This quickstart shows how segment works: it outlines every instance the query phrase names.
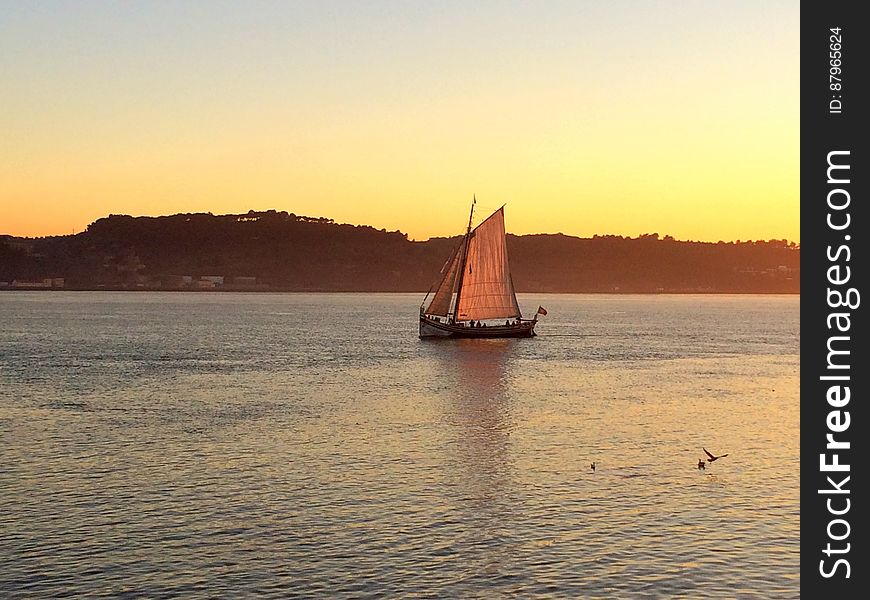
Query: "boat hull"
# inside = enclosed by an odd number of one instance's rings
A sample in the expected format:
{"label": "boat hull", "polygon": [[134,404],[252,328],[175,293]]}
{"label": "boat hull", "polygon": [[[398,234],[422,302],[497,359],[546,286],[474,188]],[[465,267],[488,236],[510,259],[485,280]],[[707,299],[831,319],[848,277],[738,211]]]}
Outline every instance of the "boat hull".
{"label": "boat hull", "polygon": [[534,330],[537,320],[522,321],[516,325],[504,325],[481,327],[471,327],[441,322],[422,316],[420,319],[419,338],[526,338],[535,336]]}

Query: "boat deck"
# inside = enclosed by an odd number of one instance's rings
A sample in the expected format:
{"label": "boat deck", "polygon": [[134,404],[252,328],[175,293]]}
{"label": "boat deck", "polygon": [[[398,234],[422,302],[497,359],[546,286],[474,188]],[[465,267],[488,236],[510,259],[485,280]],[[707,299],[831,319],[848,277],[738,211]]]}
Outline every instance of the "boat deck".
{"label": "boat deck", "polygon": [[436,337],[465,338],[510,338],[531,337],[535,336],[534,330],[537,320],[521,320],[515,325],[489,325],[477,327],[472,327],[463,322],[453,324],[443,321],[439,321],[425,315],[420,317],[420,338]]}

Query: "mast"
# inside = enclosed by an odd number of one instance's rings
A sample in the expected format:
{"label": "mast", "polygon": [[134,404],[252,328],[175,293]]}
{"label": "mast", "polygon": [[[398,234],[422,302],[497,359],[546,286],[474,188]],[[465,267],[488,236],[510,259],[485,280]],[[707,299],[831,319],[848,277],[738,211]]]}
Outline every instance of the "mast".
{"label": "mast", "polygon": [[473,197],[469,219],[462,250],[463,253],[460,261],[461,267],[457,287],[456,301],[454,306],[453,315],[454,322],[457,320],[459,315],[457,314],[465,271],[467,255],[468,243],[471,230],[474,208],[476,201],[476,193]]}

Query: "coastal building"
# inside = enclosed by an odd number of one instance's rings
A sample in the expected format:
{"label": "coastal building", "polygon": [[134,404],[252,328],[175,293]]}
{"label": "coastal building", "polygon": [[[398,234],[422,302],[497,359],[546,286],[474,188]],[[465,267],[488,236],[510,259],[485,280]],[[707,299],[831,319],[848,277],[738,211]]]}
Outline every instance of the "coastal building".
{"label": "coastal building", "polygon": [[52,279],[44,279],[39,281],[17,280],[13,280],[10,287],[14,289],[52,289]]}

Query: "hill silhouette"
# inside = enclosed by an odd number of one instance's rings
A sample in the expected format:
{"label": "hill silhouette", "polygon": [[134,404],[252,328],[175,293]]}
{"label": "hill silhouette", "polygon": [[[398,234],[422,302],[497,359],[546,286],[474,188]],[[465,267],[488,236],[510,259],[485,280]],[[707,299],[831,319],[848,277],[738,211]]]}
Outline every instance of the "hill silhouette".
{"label": "hill silhouette", "polygon": [[[404,233],[366,226],[339,224],[328,218],[300,216],[272,210],[235,215],[189,214],[155,217],[108,216],[95,221],[81,234],[38,238],[0,236],[0,288],[62,287],[68,289],[234,289],[304,291],[427,291],[460,237],[410,241]],[[561,234],[508,235],[507,241],[515,287],[521,292],[619,292],[623,293],[690,292],[727,293],[800,293],[800,247],[785,240],[719,243],[679,241],[653,233],[634,238],[618,236],[573,237]]]}

